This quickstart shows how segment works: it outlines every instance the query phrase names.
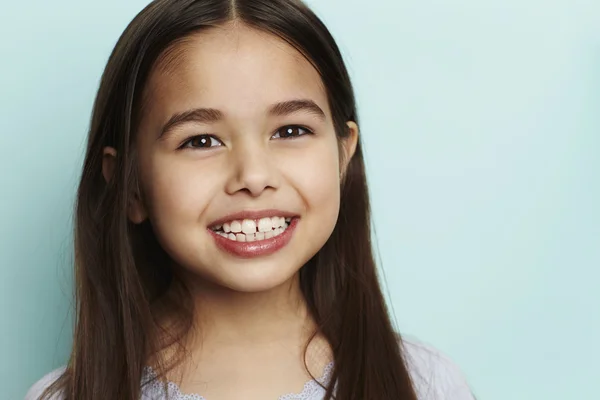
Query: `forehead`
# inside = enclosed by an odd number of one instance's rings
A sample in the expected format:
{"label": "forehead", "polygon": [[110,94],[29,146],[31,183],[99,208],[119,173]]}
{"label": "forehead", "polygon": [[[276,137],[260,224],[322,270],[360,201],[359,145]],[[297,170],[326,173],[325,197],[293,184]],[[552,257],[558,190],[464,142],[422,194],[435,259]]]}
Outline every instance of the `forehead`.
{"label": "forehead", "polygon": [[150,75],[146,90],[146,108],[151,116],[160,118],[183,109],[202,106],[220,109],[228,116],[243,118],[262,115],[269,105],[281,101],[301,98],[312,99],[330,116],[326,92],[319,74],[313,66],[299,51],[277,36],[239,24],[229,24],[192,35],[171,46],[161,57]]}

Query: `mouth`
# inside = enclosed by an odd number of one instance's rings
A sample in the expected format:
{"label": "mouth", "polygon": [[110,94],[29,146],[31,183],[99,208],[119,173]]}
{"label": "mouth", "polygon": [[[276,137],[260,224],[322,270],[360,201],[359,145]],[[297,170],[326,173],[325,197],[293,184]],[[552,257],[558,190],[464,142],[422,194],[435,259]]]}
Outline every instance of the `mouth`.
{"label": "mouth", "polygon": [[299,216],[278,211],[269,211],[265,212],[243,212],[215,222],[208,227],[208,231],[215,241],[218,248],[233,256],[243,258],[250,258],[270,255],[284,248],[291,240],[300,220]]}
{"label": "mouth", "polygon": [[267,240],[278,236],[284,233],[289,227],[294,217],[274,216],[272,217],[265,217],[258,219],[234,219],[208,228],[216,234],[231,241],[244,242],[251,242]]}

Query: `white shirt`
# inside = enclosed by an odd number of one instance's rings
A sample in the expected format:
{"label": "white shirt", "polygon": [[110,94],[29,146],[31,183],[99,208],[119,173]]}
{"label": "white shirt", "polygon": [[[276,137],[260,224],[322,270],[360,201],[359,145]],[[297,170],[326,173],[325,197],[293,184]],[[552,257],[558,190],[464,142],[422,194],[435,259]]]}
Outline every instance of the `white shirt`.
{"label": "white shirt", "polygon": [[[412,379],[419,400],[475,400],[464,376],[460,369],[445,355],[436,349],[415,339],[403,337],[404,353],[407,367]],[[278,400],[322,400],[326,392],[314,380],[306,383],[304,390],[300,393],[283,395]],[[64,366],[49,373],[36,382],[29,390],[25,396],[25,400],[37,400],[44,390],[64,372]],[[164,392],[159,385],[148,385],[143,388],[141,400],[161,400],[165,399]],[[174,383],[169,383],[168,388],[172,400],[208,400],[199,395],[187,394],[182,394]],[[50,400],[61,400],[63,396],[55,395]],[[327,369],[324,375],[318,380],[323,381],[327,379]]]}

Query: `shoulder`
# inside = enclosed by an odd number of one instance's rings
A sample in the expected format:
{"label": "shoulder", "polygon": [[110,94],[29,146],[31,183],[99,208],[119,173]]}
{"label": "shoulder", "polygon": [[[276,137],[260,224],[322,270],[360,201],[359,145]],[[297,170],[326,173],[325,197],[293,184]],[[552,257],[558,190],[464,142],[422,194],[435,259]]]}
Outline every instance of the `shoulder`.
{"label": "shoulder", "polygon": [[[66,368],[65,366],[53,370],[45,375],[31,386],[27,392],[24,400],[38,400],[42,393],[63,374]],[[59,394],[55,394],[48,400],[61,400],[62,396]]]}
{"label": "shoulder", "polygon": [[432,346],[422,342],[413,337],[403,335],[401,343],[406,365],[411,376],[419,400],[475,400],[471,390],[463,373],[457,365],[446,355]]}

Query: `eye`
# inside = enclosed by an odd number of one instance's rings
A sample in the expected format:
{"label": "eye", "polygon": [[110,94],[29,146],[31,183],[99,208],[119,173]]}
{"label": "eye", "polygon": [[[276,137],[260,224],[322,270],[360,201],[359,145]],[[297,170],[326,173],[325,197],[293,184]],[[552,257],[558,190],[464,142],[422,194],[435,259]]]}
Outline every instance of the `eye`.
{"label": "eye", "polygon": [[213,136],[204,134],[205,135],[201,135],[195,136],[191,138],[184,142],[181,148],[201,148],[206,149],[214,147],[219,147],[224,144],[219,140]]}
{"label": "eye", "polygon": [[279,128],[275,134],[270,138],[275,139],[283,139],[294,138],[302,136],[308,134],[312,134],[313,132],[307,128],[300,126],[294,125],[290,125]]}

